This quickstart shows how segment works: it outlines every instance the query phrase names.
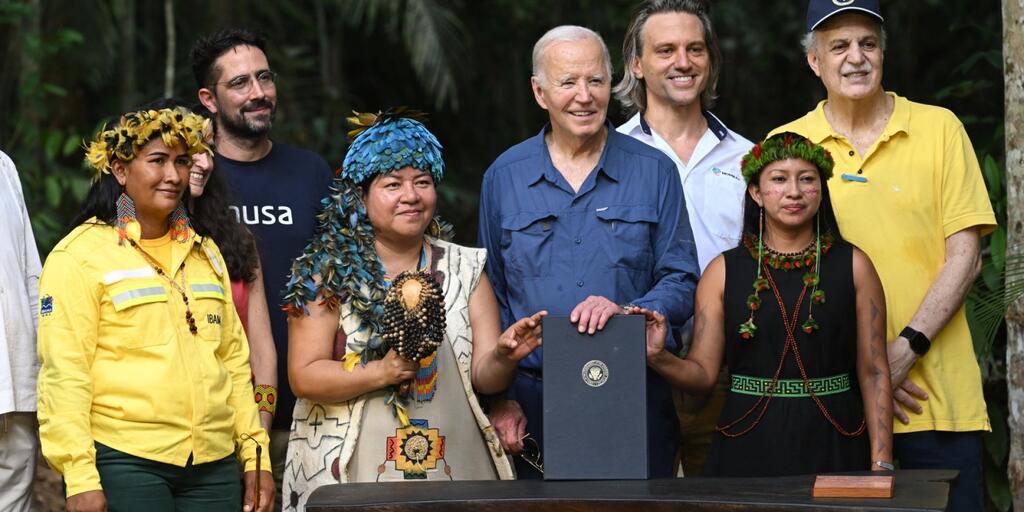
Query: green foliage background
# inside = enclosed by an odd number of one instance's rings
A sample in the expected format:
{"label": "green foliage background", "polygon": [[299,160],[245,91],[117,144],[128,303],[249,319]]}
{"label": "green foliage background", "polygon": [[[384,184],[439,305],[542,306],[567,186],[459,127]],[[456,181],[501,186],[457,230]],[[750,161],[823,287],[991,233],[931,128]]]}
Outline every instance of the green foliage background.
{"label": "green foliage background", "polygon": [[[403,104],[433,112],[429,125],[445,146],[449,171],[441,191],[441,213],[456,224],[459,241],[475,241],[477,194],[484,169],[503,149],[539,131],[546,118],[529,93],[530,51],[535,40],[549,27],[568,23],[589,26],[604,35],[620,74],[622,38],[635,2],[626,0],[328,0],[264,1],[0,0],[0,148],[14,159],[20,172],[42,255],[62,237],[89,185],[89,174],[82,167],[81,141],[119,113],[163,94],[168,48],[164,11],[169,3],[175,16],[174,95],[193,101],[195,88],[186,55],[196,37],[225,26],[245,26],[263,31],[270,38],[270,62],[279,74],[279,113],[272,137],[317,150],[334,165],[340,162],[345,148],[344,116],[354,109],[362,111]],[[978,153],[1001,228],[988,240],[982,288],[1000,287],[1006,243],[1006,207],[1003,165],[1003,91],[1000,3],[996,0],[916,0],[884,3],[889,39],[885,65],[885,87],[911,99],[951,108],[964,122]],[[805,2],[790,0],[720,0],[713,2],[715,25],[723,45],[724,63],[716,112],[731,128],[756,141],[775,126],[803,114],[824,97],[823,89],[806,65],[798,43],[804,27]],[[1005,472],[1009,441],[1006,427],[1005,336],[1002,331],[975,344],[986,379],[986,391],[994,432],[986,437],[986,474],[990,507],[1004,511],[1011,507]],[[615,123],[625,120],[614,104],[610,116]]]}

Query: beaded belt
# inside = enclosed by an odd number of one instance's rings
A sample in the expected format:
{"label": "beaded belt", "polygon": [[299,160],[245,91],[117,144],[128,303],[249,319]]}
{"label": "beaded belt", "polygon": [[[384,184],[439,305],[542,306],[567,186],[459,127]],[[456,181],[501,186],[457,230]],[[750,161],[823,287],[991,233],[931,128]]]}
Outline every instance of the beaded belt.
{"label": "beaded belt", "polygon": [[[730,391],[735,393],[758,396],[764,396],[769,395],[775,397],[793,398],[811,396],[808,387],[803,379],[778,379],[770,393],[768,388],[772,387],[772,379],[741,375],[732,375]],[[849,373],[844,373],[823,378],[809,379],[810,389],[817,396],[836,394],[851,390]]]}

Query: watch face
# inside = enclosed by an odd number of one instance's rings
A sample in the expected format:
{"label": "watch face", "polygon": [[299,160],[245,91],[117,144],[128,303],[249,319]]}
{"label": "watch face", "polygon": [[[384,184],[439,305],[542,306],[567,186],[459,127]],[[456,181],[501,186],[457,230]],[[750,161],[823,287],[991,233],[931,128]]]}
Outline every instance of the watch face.
{"label": "watch face", "polygon": [[916,353],[920,355],[924,355],[928,351],[930,347],[930,342],[920,333],[915,333],[909,340],[912,350]]}

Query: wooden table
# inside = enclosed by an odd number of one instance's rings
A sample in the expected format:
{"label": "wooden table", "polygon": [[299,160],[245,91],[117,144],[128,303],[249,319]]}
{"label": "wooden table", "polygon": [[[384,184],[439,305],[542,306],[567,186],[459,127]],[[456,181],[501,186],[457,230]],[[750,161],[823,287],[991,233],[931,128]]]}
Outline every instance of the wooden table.
{"label": "wooden table", "polygon": [[[895,472],[894,498],[890,499],[817,499],[810,497],[814,476],[801,476],[770,478],[694,478],[629,481],[497,481],[366,483],[323,486],[312,493],[305,509],[311,512],[423,512],[427,511],[492,512],[586,511],[607,512],[634,511],[806,511],[810,510],[875,511],[941,511],[946,510],[949,484],[958,474],[953,470],[904,470]],[[287,511],[289,497],[284,497]]]}

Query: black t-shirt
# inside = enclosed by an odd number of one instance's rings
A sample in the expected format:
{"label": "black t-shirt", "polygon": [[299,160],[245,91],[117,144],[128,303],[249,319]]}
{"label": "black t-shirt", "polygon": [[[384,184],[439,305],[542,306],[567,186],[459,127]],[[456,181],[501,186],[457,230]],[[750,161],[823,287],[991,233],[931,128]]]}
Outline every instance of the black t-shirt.
{"label": "black t-shirt", "polygon": [[278,405],[273,424],[274,429],[290,429],[295,398],[290,389],[287,374],[287,316],[281,309],[281,294],[288,278],[293,260],[301,254],[314,232],[321,199],[328,194],[333,174],[325,160],[314,152],[275,142],[270,152],[262,159],[250,162],[235,161],[217,154],[215,158],[216,172],[223,172],[231,188],[232,202],[230,208],[255,237],[261,259],[263,275],[272,331],[278,355]]}

